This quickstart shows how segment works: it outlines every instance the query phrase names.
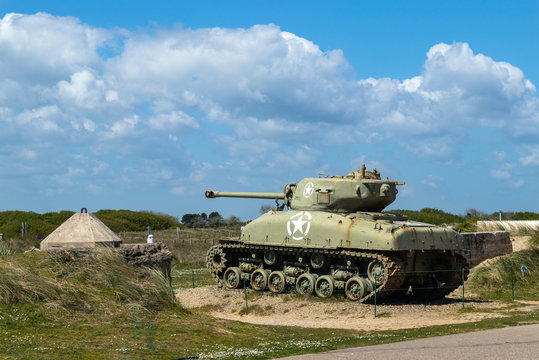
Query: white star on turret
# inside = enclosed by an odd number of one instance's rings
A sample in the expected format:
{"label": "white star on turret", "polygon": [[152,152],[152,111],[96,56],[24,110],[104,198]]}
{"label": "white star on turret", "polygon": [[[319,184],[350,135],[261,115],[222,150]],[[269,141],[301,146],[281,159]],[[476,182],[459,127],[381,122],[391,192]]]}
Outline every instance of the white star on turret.
{"label": "white star on turret", "polygon": [[313,194],[314,190],[314,185],[312,182],[308,182],[310,183],[307,183],[305,187],[304,186],[303,194],[305,198],[308,198]]}

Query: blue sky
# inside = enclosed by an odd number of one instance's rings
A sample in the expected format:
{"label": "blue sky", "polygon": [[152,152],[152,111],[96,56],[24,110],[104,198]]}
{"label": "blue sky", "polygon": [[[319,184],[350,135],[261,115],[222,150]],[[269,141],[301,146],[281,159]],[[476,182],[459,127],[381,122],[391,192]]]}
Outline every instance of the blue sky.
{"label": "blue sky", "polygon": [[93,211],[105,208],[161,211],[177,216],[191,212],[214,211],[247,219],[255,217],[264,201],[204,199],[205,188],[236,191],[281,191],[285,184],[322,173],[343,175],[364,163],[392,179],[406,182],[392,208],[434,207],[461,214],[470,206],[485,211],[539,211],[537,181],[539,173],[539,100],[536,89],[539,79],[539,2],[535,1],[436,1],[317,2],[309,1],[199,1],[193,2],[147,1],[0,1],[0,210],[30,210],[40,212],[86,207]]}

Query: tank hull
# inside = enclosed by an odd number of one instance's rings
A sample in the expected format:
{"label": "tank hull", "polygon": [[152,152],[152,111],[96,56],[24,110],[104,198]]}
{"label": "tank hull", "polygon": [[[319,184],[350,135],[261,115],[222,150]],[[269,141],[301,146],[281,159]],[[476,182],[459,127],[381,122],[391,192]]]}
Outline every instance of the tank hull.
{"label": "tank hull", "polygon": [[372,301],[376,291],[378,298],[404,295],[406,291],[425,298],[437,298],[447,294],[459,286],[468,273],[465,257],[461,253],[464,238],[450,228],[410,222],[397,215],[361,212],[345,214],[316,211],[292,211],[271,211],[246,225],[243,229],[239,239],[235,241],[223,241],[208,252],[207,260],[210,270],[217,281],[227,288],[235,288],[238,279],[245,278],[246,284],[256,290],[278,292],[294,289],[301,293],[314,293],[322,297],[330,296],[336,291],[343,290],[350,300]]}

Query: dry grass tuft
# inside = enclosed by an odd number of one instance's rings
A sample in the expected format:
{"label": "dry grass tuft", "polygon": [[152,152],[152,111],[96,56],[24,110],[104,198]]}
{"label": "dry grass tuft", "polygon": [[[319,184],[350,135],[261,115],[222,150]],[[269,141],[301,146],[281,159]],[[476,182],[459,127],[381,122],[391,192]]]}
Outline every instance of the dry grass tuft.
{"label": "dry grass tuft", "polygon": [[80,257],[74,257],[63,254],[52,254],[41,252],[33,252],[25,254],[18,254],[0,259],[0,305],[18,305],[23,304],[44,305],[51,309],[64,309],[70,311],[92,312],[121,305],[150,310],[157,310],[177,306],[167,278],[159,271],[146,268],[137,268],[126,264],[122,258],[110,249],[100,249]]}

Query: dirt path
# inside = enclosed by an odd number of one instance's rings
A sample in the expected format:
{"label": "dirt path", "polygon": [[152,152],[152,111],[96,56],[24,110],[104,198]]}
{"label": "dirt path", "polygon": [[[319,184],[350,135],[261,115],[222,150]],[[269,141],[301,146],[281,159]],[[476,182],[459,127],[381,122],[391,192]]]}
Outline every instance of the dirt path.
{"label": "dirt path", "polygon": [[193,289],[182,290],[177,296],[184,307],[207,313],[218,318],[247,322],[257,324],[297,326],[316,328],[329,328],[375,330],[382,330],[423,327],[437,325],[478,321],[482,319],[499,316],[504,316],[504,309],[508,304],[492,302],[465,301],[465,307],[478,309],[490,309],[489,312],[462,312],[462,303],[455,293],[455,297],[427,305],[421,304],[391,304],[377,305],[376,309],[378,317],[374,318],[374,305],[350,302],[339,297],[328,300],[322,300],[315,298],[306,299],[291,295],[280,295],[248,293],[249,314],[245,314],[245,298],[242,290],[232,291],[220,289],[215,286],[210,286]]}

